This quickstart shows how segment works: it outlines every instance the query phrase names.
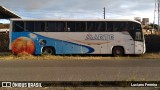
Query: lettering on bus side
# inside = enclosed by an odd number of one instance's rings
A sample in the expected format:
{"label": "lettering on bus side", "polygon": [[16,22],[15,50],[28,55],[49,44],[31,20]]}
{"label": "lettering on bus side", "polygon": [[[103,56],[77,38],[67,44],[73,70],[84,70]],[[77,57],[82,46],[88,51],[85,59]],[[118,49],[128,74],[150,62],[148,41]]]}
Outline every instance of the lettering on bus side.
{"label": "lettering on bus side", "polygon": [[114,35],[112,34],[87,34],[85,40],[114,40]]}

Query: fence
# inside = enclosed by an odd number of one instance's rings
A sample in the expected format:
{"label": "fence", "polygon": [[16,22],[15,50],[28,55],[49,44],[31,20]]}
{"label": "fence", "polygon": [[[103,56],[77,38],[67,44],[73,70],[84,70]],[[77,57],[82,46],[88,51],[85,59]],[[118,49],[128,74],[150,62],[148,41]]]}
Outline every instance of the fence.
{"label": "fence", "polygon": [[148,35],[145,35],[146,47],[146,52],[149,53],[159,53],[160,51],[160,35],[152,34]]}
{"label": "fence", "polygon": [[5,32],[0,32],[0,52],[7,51],[9,51],[9,35],[7,31],[7,33]]}

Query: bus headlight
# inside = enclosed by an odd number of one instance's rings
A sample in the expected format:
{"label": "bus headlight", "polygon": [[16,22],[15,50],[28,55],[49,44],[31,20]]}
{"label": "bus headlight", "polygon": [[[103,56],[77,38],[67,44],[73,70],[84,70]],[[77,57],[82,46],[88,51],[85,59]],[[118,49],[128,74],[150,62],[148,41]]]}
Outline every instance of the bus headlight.
{"label": "bus headlight", "polygon": [[42,40],[42,38],[39,42],[41,46],[42,44],[42,46],[46,45],[46,40]]}

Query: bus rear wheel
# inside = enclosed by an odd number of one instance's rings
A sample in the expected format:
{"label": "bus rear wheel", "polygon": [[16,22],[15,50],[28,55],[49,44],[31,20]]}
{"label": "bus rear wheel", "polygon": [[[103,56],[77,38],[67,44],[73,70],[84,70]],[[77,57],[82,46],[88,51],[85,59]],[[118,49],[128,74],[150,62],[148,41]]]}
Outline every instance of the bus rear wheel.
{"label": "bus rear wheel", "polygon": [[124,51],[123,47],[114,47],[112,52],[113,56],[123,56],[124,55]]}
{"label": "bus rear wheel", "polygon": [[55,53],[55,49],[52,47],[44,47],[42,51],[42,54],[47,55],[54,55]]}

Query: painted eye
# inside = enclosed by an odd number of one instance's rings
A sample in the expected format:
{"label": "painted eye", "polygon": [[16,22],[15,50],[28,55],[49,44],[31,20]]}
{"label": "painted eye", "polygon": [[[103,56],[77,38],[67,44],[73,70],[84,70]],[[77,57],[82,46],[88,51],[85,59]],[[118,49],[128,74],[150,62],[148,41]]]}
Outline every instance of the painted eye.
{"label": "painted eye", "polygon": [[40,42],[40,46],[41,44],[42,46],[46,45],[46,40],[40,40],[39,44]]}

